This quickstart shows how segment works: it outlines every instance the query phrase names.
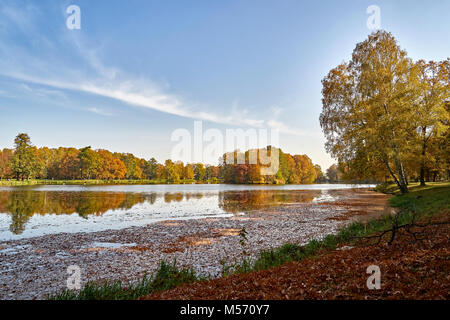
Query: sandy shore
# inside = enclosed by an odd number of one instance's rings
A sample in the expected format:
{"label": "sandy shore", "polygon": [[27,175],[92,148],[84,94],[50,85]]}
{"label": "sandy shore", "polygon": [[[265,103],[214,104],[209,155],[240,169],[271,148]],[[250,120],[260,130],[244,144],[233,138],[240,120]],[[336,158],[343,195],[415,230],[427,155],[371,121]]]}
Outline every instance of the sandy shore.
{"label": "sandy shore", "polygon": [[288,204],[267,210],[251,212],[247,214],[228,218],[205,219],[178,221],[164,221],[145,226],[89,233],[65,233],[4,242],[0,243],[0,299],[42,299],[66,287],[68,265],[76,265],[81,268],[82,284],[89,280],[98,281],[117,279],[128,281],[134,281],[155,270],[160,260],[164,259],[171,261],[176,258],[179,265],[192,267],[197,271],[204,274],[217,275],[221,272],[221,260],[232,262],[240,257],[242,250],[237,233],[244,227],[248,233],[248,243],[245,250],[252,255],[263,249],[279,246],[287,242],[302,244],[314,238],[319,238],[326,234],[336,232],[337,229],[355,219],[365,220],[381,214],[391,212],[387,205],[388,196],[362,189],[330,190],[332,198],[317,202]]}

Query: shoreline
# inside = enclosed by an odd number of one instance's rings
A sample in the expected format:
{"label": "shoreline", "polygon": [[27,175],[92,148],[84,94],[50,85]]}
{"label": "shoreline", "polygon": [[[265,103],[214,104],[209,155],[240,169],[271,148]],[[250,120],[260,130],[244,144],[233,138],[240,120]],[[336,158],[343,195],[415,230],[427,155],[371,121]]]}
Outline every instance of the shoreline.
{"label": "shoreline", "polygon": [[[32,179],[34,180],[0,180],[0,187],[9,187],[32,186],[59,185],[89,186],[100,186],[123,185],[200,185],[232,185],[255,186],[275,186],[298,185],[303,185],[301,184],[291,184],[287,183],[283,184],[259,184],[255,183],[243,184],[239,184],[219,182],[197,181],[191,180],[183,182],[173,183],[162,180],[45,180],[47,179],[38,180]],[[305,185],[324,185],[328,184],[345,185],[375,185],[378,183],[356,183],[334,182],[326,182],[322,183],[302,184]]]}
{"label": "shoreline", "polygon": [[[174,286],[168,290],[147,290],[148,294],[137,298],[147,300],[269,300],[339,300],[343,299],[360,300],[383,300],[400,299],[445,300],[449,298],[450,286],[448,279],[449,269],[448,258],[450,253],[449,238],[450,207],[448,202],[450,189],[448,184],[439,186],[415,186],[409,195],[396,195],[388,201],[397,212],[394,218],[373,219],[366,223],[357,223],[341,229],[337,235],[330,235],[319,241],[312,241],[301,247],[288,243],[270,253],[260,255],[257,262],[228,276],[204,281],[185,282]],[[378,290],[372,290],[367,279],[368,269],[377,266],[382,273]],[[89,299],[101,299],[115,296],[119,293],[105,291],[95,295],[89,295],[85,290],[79,295],[86,294]],[[77,295],[68,298],[77,299]],[[413,202],[414,209],[410,210]]]}
{"label": "shoreline", "polygon": [[248,233],[248,252],[252,257],[262,250],[279,246],[287,242],[302,244],[335,232],[341,227],[362,216],[386,213],[388,196],[364,189],[352,190],[336,190],[336,201],[319,203],[294,203],[268,209],[255,211],[245,215],[238,215],[228,218],[208,218],[185,221],[162,221],[147,226],[87,233],[45,235],[39,237],[0,242],[0,257],[2,261],[0,272],[1,299],[42,299],[65,288],[67,277],[66,269],[70,265],[79,265],[82,271],[82,284],[88,281],[102,282],[108,280],[136,281],[155,270],[161,260],[171,261],[176,259],[180,266],[192,267],[196,271],[204,275],[218,276],[221,272],[221,261],[232,262],[238,260],[242,253],[242,248],[239,242],[239,231],[244,227]]}

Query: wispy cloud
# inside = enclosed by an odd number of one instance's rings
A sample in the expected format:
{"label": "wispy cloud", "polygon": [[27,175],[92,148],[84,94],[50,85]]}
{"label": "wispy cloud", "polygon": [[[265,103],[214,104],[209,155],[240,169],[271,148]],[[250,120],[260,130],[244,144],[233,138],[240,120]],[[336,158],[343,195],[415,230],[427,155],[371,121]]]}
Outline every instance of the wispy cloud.
{"label": "wispy cloud", "polygon": [[287,134],[295,135],[300,136],[306,136],[309,134],[308,133],[297,128],[293,128],[288,126],[282,122],[281,121],[273,120],[268,120],[267,123],[268,127],[273,128],[271,129],[276,129],[280,132]]}
{"label": "wispy cloud", "polygon": [[23,83],[19,85],[23,90],[24,91],[39,97],[48,98],[57,98],[61,100],[67,100],[67,97],[62,91],[58,90],[50,89],[39,87],[34,88],[27,84]]}
{"label": "wispy cloud", "polygon": [[[98,54],[100,49],[85,45],[79,33],[75,33],[65,30],[59,38],[51,41],[43,35],[38,33],[38,25],[33,25],[35,9],[31,7],[24,11],[20,11],[13,7],[1,6],[0,11],[0,21],[4,18],[2,24],[7,24],[7,30],[20,25],[24,39],[33,42],[27,32],[31,32],[33,38],[38,37],[42,44],[43,51],[37,57],[35,51],[29,52],[27,46],[17,46],[8,42],[5,35],[0,32],[0,74],[12,78],[29,83],[47,87],[33,88],[29,86],[24,86],[24,90],[33,91],[35,94],[61,96],[60,90],[70,90],[82,92],[117,100],[130,105],[142,107],[177,116],[227,125],[274,128],[283,133],[295,135],[304,135],[304,133],[289,126],[276,119],[280,112],[276,111],[266,119],[253,117],[245,108],[232,106],[227,114],[219,114],[215,112],[205,111],[212,109],[197,102],[192,102],[166,92],[150,80],[137,78],[115,67],[108,67],[104,65]],[[68,63],[60,58],[61,46],[65,46],[64,50],[76,56],[76,62]],[[91,107],[88,111],[104,115],[108,115],[100,109]],[[82,67],[76,63],[83,63]]]}
{"label": "wispy cloud", "polygon": [[105,116],[114,116],[114,114],[106,111],[102,109],[100,109],[96,107],[91,107],[93,108],[88,108],[87,111],[100,115]]}

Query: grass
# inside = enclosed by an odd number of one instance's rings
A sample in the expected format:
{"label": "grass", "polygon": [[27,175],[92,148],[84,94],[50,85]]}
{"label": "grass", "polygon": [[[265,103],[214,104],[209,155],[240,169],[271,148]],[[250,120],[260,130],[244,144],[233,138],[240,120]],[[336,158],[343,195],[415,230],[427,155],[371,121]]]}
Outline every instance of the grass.
{"label": "grass", "polygon": [[431,215],[435,213],[439,210],[446,210],[450,209],[450,182],[441,182],[439,183],[429,183],[425,186],[420,186],[419,184],[411,185],[409,193],[403,195],[395,191],[396,196],[390,198],[390,206],[401,208],[406,208],[412,204],[414,204],[418,213],[422,215]]}
{"label": "grass", "polygon": [[[412,182],[408,184],[408,187],[409,191],[416,191],[428,189],[437,187],[441,187],[450,186],[450,182],[428,182],[427,181],[426,186],[420,186],[420,182]],[[375,191],[381,192],[383,193],[396,195],[400,194],[400,191],[398,187],[395,183],[381,183],[376,186]]]}
{"label": "grass", "polygon": [[197,276],[193,270],[185,268],[181,269],[177,267],[176,262],[170,263],[162,260],[156,272],[150,276],[144,276],[139,282],[133,283],[124,283],[120,280],[110,281],[100,284],[93,282],[88,282],[80,291],[74,290],[65,290],[49,298],[51,300],[132,300],[155,292],[168,290],[181,284],[204,280],[204,278]]}
{"label": "grass", "polygon": [[[330,234],[318,240],[313,240],[302,246],[290,243],[285,244],[280,247],[262,251],[253,259],[249,259],[245,253],[239,262],[228,264],[222,261],[223,271],[223,276],[238,274],[267,269],[279,266],[285,263],[293,261],[299,261],[306,258],[318,256],[322,253],[335,249],[342,245],[353,245],[356,237],[361,237],[375,234],[391,228],[394,222],[393,216],[385,216],[365,223],[355,222],[343,228],[336,234]],[[61,300],[73,299],[82,300],[100,300],[135,299],[159,291],[165,291],[181,284],[205,280],[206,278],[198,276],[191,269],[179,269],[175,262],[171,264],[162,261],[156,273],[150,277],[144,277],[140,282],[126,285],[119,281],[106,282],[102,285],[94,283],[89,283],[79,292],[65,290],[51,299]],[[394,187],[390,187],[390,191],[395,194],[389,201],[391,206],[398,208],[400,212],[397,216],[397,223],[401,224],[411,222],[414,211],[418,217],[425,217],[433,215],[443,210],[450,210],[450,183],[435,183],[427,186],[411,185],[409,194],[400,194]]]}

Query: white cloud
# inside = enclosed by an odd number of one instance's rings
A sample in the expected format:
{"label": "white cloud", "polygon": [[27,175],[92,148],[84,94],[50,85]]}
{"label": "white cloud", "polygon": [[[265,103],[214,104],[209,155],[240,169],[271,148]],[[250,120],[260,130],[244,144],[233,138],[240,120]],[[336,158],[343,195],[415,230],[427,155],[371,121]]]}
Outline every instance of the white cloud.
{"label": "white cloud", "polygon": [[267,124],[270,128],[280,130],[278,131],[287,134],[295,135],[300,136],[308,136],[309,134],[297,128],[293,128],[288,126],[282,122],[274,120],[271,120],[267,121]]}
{"label": "white cloud", "polygon": [[270,108],[271,112],[272,112],[274,117],[278,117],[282,112],[284,109],[278,106],[274,106]]}
{"label": "white cloud", "polygon": [[95,107],[90,107],[92,108],[88,108],[87,111],[89,111],[93,113],[105,116],[114,116],[114,114]]}
{"label": "white cloud", "polygon": [[[275,108],[269,119],[264,119],[252,117],[246,108],[233,104],[227,114],[207,111],[212,109],[205,106],[185,100],[172,94],[167,93],[149,79],[137,78],[122,71],[118,68],[105,66],[99,56],[101,45],[95,48],[84,44],[79,33],[74,33],[66,30],[59,38],[50,40],[40,33],[36,25],[32,25],[34,9],[30,8],[24,11],[15,8],[3,6],[0,10],[0,21],[3,15],[8,17],[8,23],[22,26],[24,38],[31,29],[31,37],[36,37],[45,44],[39,54],[30,51],[26,46],[22,47],[4,41],[0,32],[0,75],[51,88],[33,88],[29,86],[24,86],[24,90],[31,91],[39,95],[56,96],[63,93],[53,89],[79,91],[120,101],[130,105],[152,109],[161,112],[192,119],[208,121],[215,123],[237,126],[277,128],[281,133],[296,135],[304,135],[304,133],[274,119],[281,112]],[[62,49],[75,54],[76,62],[66,62],[63,52],[59,46],[67,46]],[[101,114],[102,110],[92,107],[89,111]]]}
{"label": "white cloud", "polygon": [[61,100],[67,100],[66,96],[62,91],[58,90],[43,88],[39,87],[39,88],[30,87],[28,84],[22,83],[19,87],[23,89],[25,91],[38,97],[49,98],[57,98]]}

